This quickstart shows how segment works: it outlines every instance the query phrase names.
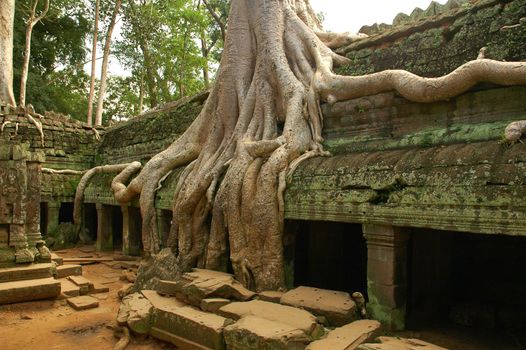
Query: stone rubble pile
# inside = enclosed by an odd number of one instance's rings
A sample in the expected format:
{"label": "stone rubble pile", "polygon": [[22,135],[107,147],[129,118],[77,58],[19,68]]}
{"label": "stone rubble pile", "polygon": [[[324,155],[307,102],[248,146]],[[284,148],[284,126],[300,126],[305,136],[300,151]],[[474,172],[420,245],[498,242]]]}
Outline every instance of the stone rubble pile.
{"label": "stone rubble pile", "polygon": [[361,309],[348,293],[305,287],[299,287],[288,292],[264,292],[257,294],[246,289],[229,274],[201,269],[195,269],[176,281],[160,281],[156,290],[145,290],[124,297],[117,318],[118,326],[128,326],[134,333],[152,336],[171,343],[180,349],[247,350],[253,349],[278,350],[313,350],[392,349],[407,350],[420,349],[439,350],[443,349],[426,343],[394,338],[380,337],[380,343],[373,343],[381,333],[380,323],[374,320],[361,319]]}

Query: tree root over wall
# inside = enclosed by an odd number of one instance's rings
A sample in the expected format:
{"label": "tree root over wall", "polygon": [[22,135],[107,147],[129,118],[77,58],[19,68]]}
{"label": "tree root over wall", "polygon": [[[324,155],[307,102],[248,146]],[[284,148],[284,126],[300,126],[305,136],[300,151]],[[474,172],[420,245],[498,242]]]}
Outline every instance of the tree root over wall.
{"label": "tree root over wall", "polygon": [[393,70],[357,77],[339,76],[332,72],[333,66],[350,63],[346,58],[337,55],[326,46],[361,38],[343,34],[343,39],[334,34],[323,35],[318,21],[307,0],[233,0],[224,51],[216,82],[203,109],[194,122],[179,139],[144,165],[141,172],[126,186],[133,172],[128,169],[115,178],[112,188],[118,201],[124,204],[139,194],[143,226],[143,246],[148,253],[155,254],[161,249],[154,206],[155,193],[166,174],[175,168],[185,166],[174,194],[173,219],[168,244],[175,255],[177,267],[182,271],[195,267],[225,270],[229,258],[236,276],[245,286],[257,290],[276,290],[285,287],[282,237],[284,212],[283,197],[287,176],[303,159],[324,154],[321,135],[323,120],[319,103],[323,100],[332,103],[341,100],[393,90],[413,101],[428,102],[446,99],[458,95],[481,81],[505,85],[526,84],[526,63],[505,63],[484,59],[468,62],[450,74],[439,78],[421,78],[405,71]]}

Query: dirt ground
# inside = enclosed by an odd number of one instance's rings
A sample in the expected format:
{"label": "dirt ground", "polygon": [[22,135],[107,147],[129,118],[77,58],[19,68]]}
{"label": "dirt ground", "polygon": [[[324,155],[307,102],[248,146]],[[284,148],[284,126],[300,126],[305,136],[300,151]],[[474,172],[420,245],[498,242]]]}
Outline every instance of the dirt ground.
{"label": "dirt ground", "polygon": [[[100,301],[100,307],[91,310],[77,311],[68,306],[65,300],[39,301],[0,306],[0,350],[44,349],[53,350],[59,349],[70,350],[112,350],[118,339],[114,335],[115,320],[120,302],[117,293],[126,283],[119,278],[123,270],[113,268],[103,263],[83,265],[83,276],[96,284],[101,284],[110,288],[109,293],[94,294]],[[398,332],[390,335],[412,338],[418,338],[452,350],[526,350],[525,335],[512,332],[498,332],[490,330],[477,330],[447,325],[430,326],[422,330]],[[173,349],[173,346],[150,338],[142,338],[133,337],[132,342],[127,349],[134,350],[152,350]],[[81,247],[57,252],[61,257],[111,257],[113,253],[84,252],[94,247]]]}
{"label": "dirt ground", "polygon": [[[110,288],[109,293],[97,294],[92,295],[99,299],[100,303],[98,308],[81,311],[76,311],[69,306],[65,300],[50,300],[30,302],[0,306],[0,350],[45,349],[54,350],[58,349],[99,350],[113,349],[113,347],[118,340],[114,335],[113,329],[120,301],[117,294],[118,290],[127,283],[118,279],[123,271],[114,269],[102,263],[83,266],[83,276],[96,284],[101,284]],[[132,350],[161,349],[174,348],[152,339],[140,339],[134,338],[128,349]],[[87,256],[100,257],[111,257],[112,253],[91,253],[82,252],[77,249],[68,249],[58,253],[62,258]],[[82,250],[89,250],[85,246]]]}

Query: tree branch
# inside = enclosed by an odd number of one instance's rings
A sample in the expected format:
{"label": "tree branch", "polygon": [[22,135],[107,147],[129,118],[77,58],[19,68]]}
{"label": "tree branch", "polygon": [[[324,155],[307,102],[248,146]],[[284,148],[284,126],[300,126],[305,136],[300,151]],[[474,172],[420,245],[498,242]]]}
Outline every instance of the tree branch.
{"label": "tree branch", "polygon": [[207,0],[202,0],[206,7],[209,12],[219,26],[221,31],[221,35],[224,42],[226,35],[226,31],[224,23],[222,22],[220,17],[214,10],[208,2]]}

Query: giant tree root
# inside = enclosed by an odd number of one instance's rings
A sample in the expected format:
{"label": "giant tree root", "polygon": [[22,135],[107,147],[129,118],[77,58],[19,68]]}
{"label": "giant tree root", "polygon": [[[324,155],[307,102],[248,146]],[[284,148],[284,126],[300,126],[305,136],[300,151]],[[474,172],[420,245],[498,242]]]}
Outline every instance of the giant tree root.
{"label": "giant tree root", "polygon": [[85,189],[88,185],[94,175],[101,173],[113,173],[132,170],[137,171],[142,165],[138,162],[134,162],[130,163],[110,165],[98,166],[89,170],[84,174],[79,183],[77,187],[75,195],[74,204],[73,220],[75,225],[79,227],[81,223],[82,217],[82,205],[84,198],[84,193]]}
{"label": "giant tree root", "polygon": [[510,123],[505,129],[504,136],[504,142],[511,144],[515,143],[519,141],[519,143],[521,138],[526,132],[526,120],[520,120],[522,121],[518,121]]}
{"label": "giant tree root", "polygon": [[[334,65],[349,63],[346,58],[337,55],[326,46],[360,38],[342,34],[322,34],[319,22],[307,0],[232,0],[227,37],[215,84],[200,114],[183,135],[165,150],[152,158],[135,178],[125,185],[134,171],[125,171],[115,178],[112,187],[118,202],[125,203],[139,194],[143,221],[142,236],[144,249],[155,257],[160,248],[155,211],[155,194],[166,175],[177,167],[186,167],[180,174],[174,195],[173,217],[167,253],[172,252],[176,271],[185,271],[196,266],[225,271],[229,259],[237,279],[249,288],[259,290],[277,290],[284,287],[283,236],[284,205],[283,198],[287,177],[303,160],[316,155],[325,155],[322,145],[323,120],[319,100],[331,102],[394,90],[411,101],[426,102],[447,99],[460,94],[479,82],[487,81],[501,85],[526,84],[526,67],[524,63],[505,63],[482,59],[467,63],[447,76],[439,78],[422,78],[404,71],[387,71],[360,77],[339,76],[331,72]],[[151,266],[147,274],[155,273],[155,265]]]}

